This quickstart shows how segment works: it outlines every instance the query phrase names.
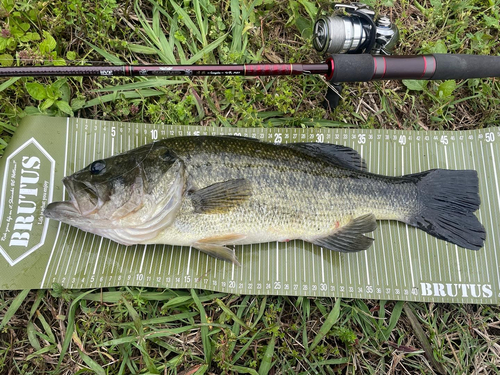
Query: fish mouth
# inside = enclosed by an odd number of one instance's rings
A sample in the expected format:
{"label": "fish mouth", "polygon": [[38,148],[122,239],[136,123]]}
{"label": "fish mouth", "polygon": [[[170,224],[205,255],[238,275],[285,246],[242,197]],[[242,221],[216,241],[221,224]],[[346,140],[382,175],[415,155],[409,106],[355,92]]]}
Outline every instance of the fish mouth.
{"label": "fish mouth", "polygon": [[71,199],[64,201],[51,203],[45,208],[44,213],[45,216],[56,220],[65,221],[70,218],[85,216],[92,214],[99,209],[101,201],[99,198],[97,191],[89,182],[75,180],[70,177],[64,177],[63,183]]}
{"label": "fish mouth", "polygon": [[70,201],[80,213],[83,217],[93,213],[98,210],[102,203],[99,197],[97,189],[88,181],[76,180],[70,177],[66,177],[63,179],[63,183],[67,190],[70,197]]}
{"label": "fish mouth", "polygon": [[71,222],[71,219],[76,218],[81,216],[80,212],[74,204],[70,201],[63,201],[59,202],[52,202],[46,206],[43,213],[45,217],[59,221],[66,222]]}

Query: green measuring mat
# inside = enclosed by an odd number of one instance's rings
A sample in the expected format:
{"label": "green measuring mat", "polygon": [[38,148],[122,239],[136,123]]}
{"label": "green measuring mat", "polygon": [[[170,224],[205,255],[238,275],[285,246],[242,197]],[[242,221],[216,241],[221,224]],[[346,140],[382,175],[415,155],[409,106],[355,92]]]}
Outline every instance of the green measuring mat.
{"label": "green measuring mat", "polygon": [[[0,162],[1,189],[0,218],[0,289],[51,288],[55,283],[67,288],[92,288],[127,285],[168,288],[198,288],[240,294],[292,295],[468,303],[496,304],[500,302],[499,233],[499,208],[500,196],[499,181],[500,129],[496,128],[451,132],[382,130],[335,128],[284,129],[252,128],[221,128],[123,123],[80,119],[34,117],[24,119]],[[69,199],[60,180],[92,162],[162,138],[187,135],[238,135],[275,143],[314,142],[336,143],[356,149],[365,158],[369,172],[396,176],[437,168],[478,170],[480,185],[481,208],[475,213],[486,229],[487,237],[484,248],[478,251],[466,250],[437,239],[421,231],[398,222],[381,221],[373,234],[375,242],[367,251],[351,254],[333,252],[298,240],[286,242],[237,246],[235,251],[242,267],[207,256],[195,249],[165,245],[142,245],[125,247],[112,241],[45,218],[42,213],[47,203]]]}

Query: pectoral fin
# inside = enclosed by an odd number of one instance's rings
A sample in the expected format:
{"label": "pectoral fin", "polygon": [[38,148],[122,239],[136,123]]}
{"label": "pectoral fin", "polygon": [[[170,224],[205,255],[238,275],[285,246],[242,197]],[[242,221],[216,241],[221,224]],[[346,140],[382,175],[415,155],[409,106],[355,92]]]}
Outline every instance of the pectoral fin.
{"label": "pectoral fin", "polygon": [[224,245],[234,243],[245,238],[245,235],[235,234],[221,236],[209,237],[200,240],[194,243],[193,246],[203,252],[207,253],[207,254],[222,260],[229,261],[238,266],[241,266],[236,257],[234,249],[230,249]]}
{"label": "pectoral fin", "polygon": [[371,232],[377,228],[376,217],[371,213],[354,218],[346,225],[341,227],[329,236],[309,241],[314,244],[328,249],[340,252],[356,252],[368,249],[373,243],[374,239],[363,235],[366,233]]}
{"label": "pectoral fin", "polygon": [[234,179],[232,180],[226,181],[214,184],[194,192],[190,196],[196,213],[202,213],[206,214],[213,213],[224,213],[236,207],[249,199],[252,193],[250,181],[243,179]]}

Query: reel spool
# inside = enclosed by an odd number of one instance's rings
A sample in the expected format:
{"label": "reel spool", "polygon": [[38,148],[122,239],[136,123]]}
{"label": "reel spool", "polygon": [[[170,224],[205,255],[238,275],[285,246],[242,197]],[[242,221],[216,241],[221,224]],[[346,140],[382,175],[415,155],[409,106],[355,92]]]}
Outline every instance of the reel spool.
{"label": "reel spool", "polygon": [[399,32],[397,28],[387,16],[382,15],[376,18],[374,10],[365,4],[361,3],[354,3],[350,4],[334,4],[334,9],[339,13],[342,9],[346,15],[319,16],[314,25],[313,32],[313,44],[315,49],[319,52],[326,55],[345,53],[366,53],[387,55],[391,54],[399,39]]}

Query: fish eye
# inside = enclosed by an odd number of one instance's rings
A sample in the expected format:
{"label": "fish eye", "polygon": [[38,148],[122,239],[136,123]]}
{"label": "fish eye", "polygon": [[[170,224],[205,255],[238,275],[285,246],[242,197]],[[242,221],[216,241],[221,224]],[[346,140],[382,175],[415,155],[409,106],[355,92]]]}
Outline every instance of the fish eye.
{"label": "fish eye", "polygon": [[104,160],[96,160],[98,161],[94,161],[90,166],[90,173],[93,175],[97,175],[101,173],[105,170],[106,165]]}

